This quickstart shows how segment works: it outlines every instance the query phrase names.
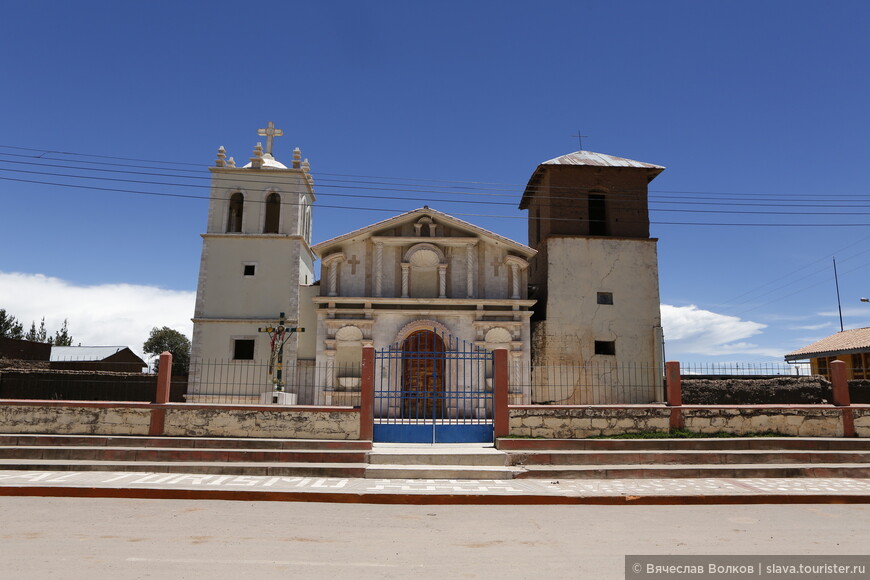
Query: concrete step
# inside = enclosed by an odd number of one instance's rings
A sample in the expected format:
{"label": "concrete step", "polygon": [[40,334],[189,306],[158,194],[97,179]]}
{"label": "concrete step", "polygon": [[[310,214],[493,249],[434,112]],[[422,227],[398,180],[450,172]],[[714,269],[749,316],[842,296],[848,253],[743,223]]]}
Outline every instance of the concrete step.
{"label": "concrete step", "polygon": [[503,466],[435,465],[369,465],[365,472],[365,477],[369,479],[434,479],[457,480],[498,480],[513,479],[520,470]]}
{"label": "concrete step", "polygon": [[228,462],[189,462],[113,461],[89,461],[29,459],[0,459],[0,470],[61,471],[96,471],[162,473],[247,475],[256,475],[310,477],[365,478],[366,463],[264,463]]}
{"label": "concrete step", "polygon": [[408,465],[431,466],[496,466],[503,467],[508,464],[508,454],[494,450],[492,452],[466,453],[445,452],[439,453],[384,452],[372,449],[368,457],[369,463],[373,465],[393,465],[397,466]]}
{"label": "concrete step", "polygon": [[365,463],[368,451],[345,450],[295,449],[291,450],[275,449],[225,449],[211,448],[109,447],[66,446],[52,447],[30,445],[32,446],[0,446],[0,459],[46,459],[96,461],[131,461],[174,462],[180,461],[209,462],[255,462],[278,463],[294,462],[329,463]]}
{"label": "concrete step", "polygon": [[608,451],[596,450],[516,452],[508,452],[510,465],[612,465],[624,464],[647,465],[657,464],[668,465],[695,464],[754,464],[763,465],[772,464],[849,463],[870,465],[870,451],[787,450],[783,451],[744,449],[730,450],[612,450]]}
{"label": "concrete step", "polygon": [[93,447],[99,446],[108,447],[210,448],[229,449],[259,449],[310,450],[314,449],[327,450],[356,450],[363,451],[371,449],[372,443],[366,440],[321,440],[299,439],[279,439],[196,437],[162,437],[116,436],[15,434],[0,434],[0,446],[47,446],[70,447],[80,446]]}
{"label": "concrete step", "polygon": [[870,464],[796,464],[774,465],[737,464],[735,465],[647,465],[570,466],[536,465],[525,466],[522,471],[516,474],[516,478],[553,479],[658,479],[681,478],[791,478],[799,477],[818,478],[870,478]]}
{"label": "concrete step", "polygon": [[731,450],[744,449],[767,450],[813,450],[870,451],[870,438],[827,438],[805,437],[762,437],[752,438],[739,438],[654,439],[543,439],[499,438],[496,443],[496,448],[506,451],[557,450],[593,450],[606,451],[615,450]]}

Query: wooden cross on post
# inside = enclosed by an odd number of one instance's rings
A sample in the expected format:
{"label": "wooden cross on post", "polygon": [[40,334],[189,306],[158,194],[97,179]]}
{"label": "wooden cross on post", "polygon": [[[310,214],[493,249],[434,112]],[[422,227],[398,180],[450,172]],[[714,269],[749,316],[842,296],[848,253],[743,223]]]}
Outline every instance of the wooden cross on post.
{"label": "wooden cross on post", "polygon": [[266,128],[262,128],[258,129],[258,135],[262,136],[266,136],[266,142],[265,153],[272,155],[273,143],[273,138],[283,136],[283,130],[279,129],[276,129],[273,122],[269,121]]}
{"label": "wooden cross on post", "polygon": [[260,327],[257,332],[268,333],[270,340],[270,355],[268,373],[271,377],[275,368],[277,371],[272,379],[274,390],[279,392],[284,390],[283,378],[282,374],[283,352],[284,345],[293,333],[298,332],[304,332],[305,329],[300,327],[285,327],[285,313],[281,311],[277,326]]}

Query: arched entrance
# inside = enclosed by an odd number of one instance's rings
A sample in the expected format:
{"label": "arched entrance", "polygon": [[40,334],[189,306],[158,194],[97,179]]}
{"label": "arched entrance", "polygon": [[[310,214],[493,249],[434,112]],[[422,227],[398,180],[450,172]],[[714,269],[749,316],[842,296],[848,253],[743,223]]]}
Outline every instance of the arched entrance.
{"label": "arched entrance", "polygon": [[445,349],[443,339],[432,330],[418,330],[406,338],[402,347],[402,412],[404,417],[412,419],[432,419],[444,416],[445,359]]}

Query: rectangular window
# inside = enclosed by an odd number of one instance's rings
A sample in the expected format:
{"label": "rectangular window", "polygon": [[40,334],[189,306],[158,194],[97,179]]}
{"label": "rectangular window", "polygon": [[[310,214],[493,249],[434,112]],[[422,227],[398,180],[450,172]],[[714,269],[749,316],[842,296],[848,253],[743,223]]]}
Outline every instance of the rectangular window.
{"label": "rectangular window", "polygon": [[254,347],[255,341],[252,339],[234,339],[233,358],[235,360],[254,360]]}
{"label": "rectangular window", "polygon": [[252,264],[245,264],[243,267],[243,275],[246,276],[254,276],[255,274],[256,269],[256,265]]}
{"label": "rectangular window", "polygon": [[610,292],[597,292],[597,303],[600,305],[613,305],[613,294]]}
{"label": "rectangular window", "polygon": [[594,346],[596,355],[615,355],[615,341],[595,341]]}
{"label": "rectangular window", "polygon": [[589,235],[607,235],[607,222],[605,200],[605,196],[601,194],[590,194],[588,198],[589,226]]}

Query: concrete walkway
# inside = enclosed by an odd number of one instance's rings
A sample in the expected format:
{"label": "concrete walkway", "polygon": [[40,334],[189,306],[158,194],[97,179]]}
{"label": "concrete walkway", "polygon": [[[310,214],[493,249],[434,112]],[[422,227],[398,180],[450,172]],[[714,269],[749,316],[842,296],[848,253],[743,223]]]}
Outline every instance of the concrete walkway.
{"label": "concrete walkway", "polygon": [[803,503],[870,503],[870,479],[844,478],[651,479],[513,480],[383,479],[325,478],[268,476],[90,471],[0,471],[0,496],[111,497],[181,499],[210,499],[252,501],[305,501],[343,503],[413,504],[624,504],[629,505]]}

